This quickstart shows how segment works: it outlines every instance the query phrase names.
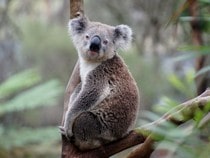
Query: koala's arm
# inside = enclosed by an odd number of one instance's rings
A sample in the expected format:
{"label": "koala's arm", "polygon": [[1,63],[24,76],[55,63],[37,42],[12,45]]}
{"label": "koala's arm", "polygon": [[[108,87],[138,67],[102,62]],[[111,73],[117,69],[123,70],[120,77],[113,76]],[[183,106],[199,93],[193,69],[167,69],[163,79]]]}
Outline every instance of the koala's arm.
{"label": "koala's arm", "polygon": [[81,85],[82,87],[81,81],[75,88],[69,99],[68,106],[68,108],[65,114],[64,120],[64,124],[63,126],[59,126],[60,132],[68,137],[67,132],[67,127],[70,121],[71,121],[70,118],[71,120],[70,115],[70,113],[73,103],[76,99],[79,94],[79,93],[81,90]]}
{"label": "koala's arm", "polygon": [[98,104],[107,97],[108,93],[107,92],[109,88],[104,85],[90,85],[92,84],[88,85],[84,88],[83,87],[81,91],[78,95],[73,104],[72,110],[75,112],[80,111],[80,112],[85,111],[89,109],[94,107],[94,106]]}
{"label": "koala's arm", "polygon": [[81,90],[81,88],[82,84],[80,82],[76,87],[70,98],[69,103],[68,107],[69,106],[71,106],[74,101],[75,101]]}
{"label": "koala's arm", "polygon": [[80,91],[74,99],[73,102],[69,103],[72,105],[69,105],[70,107],[66,115],[63,132],[61,132],[65,134],[69,137],[71,137],[73,135],[72,130],[72,128],[75,118],[83,112],[87,111],[88,109],[92,108],[96,105],[97,105],[106,98],[109,93],[109,88],[107,83],[101,81],[101,79],[93,79],[95,80],[90,80],[84,85],[83,86]]}

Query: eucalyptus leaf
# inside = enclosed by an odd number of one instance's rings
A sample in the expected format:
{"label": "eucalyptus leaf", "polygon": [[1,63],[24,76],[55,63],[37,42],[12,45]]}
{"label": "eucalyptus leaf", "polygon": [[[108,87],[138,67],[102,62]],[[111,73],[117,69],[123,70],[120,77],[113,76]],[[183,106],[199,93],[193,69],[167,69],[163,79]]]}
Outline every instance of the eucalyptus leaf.
{"label": "eucalyptus leaf", "polygon": [[208,46],[198,46],[187,45],[179,47],[179,49],[177,50],[188,52],[186,53],[185,53],[174,58],[173,61],[173,62],[177,62],[180,61],[194,58],[198,57],[202,55],[209,55],[210,53],[210,47]]}
{"label": "eucalyptus leaf", "polygon": [[14,98],[7,102],[2,104],[0,104],[0,116],[7,113],[12,112],[22,111],[24,110],[36,108],[41,106],[45,106],[54,105],[57,100],[57,98],[61,93],[63,90],[63,89],[58,80],[51,80],[47,82],[27,90],[21,93]]}
{"label": "eucalyptus leaf", "polygon": [[210,6],[210,0],[198,0],[199,2],[209,4]]}
{"label": "eucalyptus leaf", "polygon": [[186,90],[187,90],[185,85],[182,80],[179,79],[176,75],[172,74],[168,76],[168,79],[172,86],[181,92],[186,94],[187,93]]}
{"label": "eucalyptus leaf", "polygon": [[14,129],[14,126],[13,128],[9,128],[6,132],[0,135],[1,139],[0,144],[0,146],[4,146],[5,148],[9,149],[13,147],[23,147],[26,145],[32,144],[36,144],[38,145],[44,143],[52,143],[58,141],[59,141],[60,138],[58,132],[58,128],[54,127],[36,128],[37,129],[26,127],[21,127]]}
{"label": "eucalyptus leaf", "polygon": [[12,76],[2,83],[0,85],[0,99],[6,97],[24,89],[34,85],[38,83],[41,79],[40,75],[38,73],[35,69],[32,69],[16,74]]}
{"label": "eucalyptus leaf", "polygon": [[210,71],[210,66],[205,66],[207,67],[204,67],[197,72],[195,76],[196,77],[197,77],[205,73]]}

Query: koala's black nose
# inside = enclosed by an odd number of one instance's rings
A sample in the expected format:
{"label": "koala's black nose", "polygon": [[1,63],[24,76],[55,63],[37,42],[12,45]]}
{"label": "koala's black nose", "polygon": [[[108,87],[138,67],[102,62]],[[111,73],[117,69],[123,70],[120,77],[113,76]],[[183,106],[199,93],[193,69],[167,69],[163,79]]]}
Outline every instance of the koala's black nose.
{"label": "koala's black nose", "polygon": [[100,50],[101,46],[101,41],[100,37],[96,35],[97,36],[93,36],[90,42],[90,51],[98,52]]}

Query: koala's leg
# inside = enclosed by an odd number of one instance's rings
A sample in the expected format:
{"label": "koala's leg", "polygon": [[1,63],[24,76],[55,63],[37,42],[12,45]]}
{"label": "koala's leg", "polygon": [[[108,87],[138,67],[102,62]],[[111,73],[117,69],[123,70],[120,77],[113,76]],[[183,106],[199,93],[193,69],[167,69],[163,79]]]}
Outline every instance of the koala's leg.
{"label": "koala's leg", "polygon": [[82,150],[86,150],[96,148],[100,146],[101,144],[101,139],[100,141],[102,126],[96,115],[90,112],[83,112],[75,119],[72,130],[75,141],[75,145],[79,147]]}

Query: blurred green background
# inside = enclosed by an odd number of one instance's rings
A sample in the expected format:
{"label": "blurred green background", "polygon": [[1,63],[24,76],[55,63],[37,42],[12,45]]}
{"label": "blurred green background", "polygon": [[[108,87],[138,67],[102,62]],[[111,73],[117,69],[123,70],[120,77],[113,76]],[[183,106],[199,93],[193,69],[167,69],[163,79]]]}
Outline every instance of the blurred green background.
{"label": "blurred green background", "polygon": [[[63,108],[63,96],[68,80],[77,58],[76,52],[69,37],[67,25],[69,18],[69,0],[59,1],[61,0],[0,0],[0,158],[28,158],[43,157],[49,158],[59,157],[61,149],[61,141],[59,132],[57,126],[61,123]],[[202,37],[202,43],[197,45],[193,42],[195,37],[192,34],[192,21],[194,17],[188,9],[181,11],[180,15],[168,25],[169,20],[183,4],[184,0],[131,0],[127,1],[117,0],[84,0],[85,4],[85,12],[91,20],[98,21],[112,25],[116,25],[122,23],[131,26],[134,32],[134,39],[132,47],[129,50],[120,52],[137,82],[141,93],[141,111],[137,126],[156,119],[163,113],[180,103],[196,96],[196,90],[195,77],[205,76],[206,83],[205,87],[209,87],[210,80],[209,65],[210,61],[209,57],[210,51],[209,43],[210,19],[210,2],[207,0],[200,0],[196,2],[199,4],[198,15],[200,18],[199,25],[200,23],[199,32]],[[162,149],[166,149],[170,151],[169,157],[181,157],[185,158],[190,157],[204,157],[209,154],[210,148],[210,143],[200,140],[201,131],[197,129],[193,132],[187,135],[183,133],[183,128],[171,130],[172,135],[166,136],[169,138],[157,145]],[[207,60],[199,71],[195,68],[197,59],[203,56]],[[206,139],[209,140],[209,134],[204,134]],[[185,129],[194,123],[186,125]],[[196,146],[199,141],[200,145],[199,148]],[[178,136],[181,141],[176,141]]]}

